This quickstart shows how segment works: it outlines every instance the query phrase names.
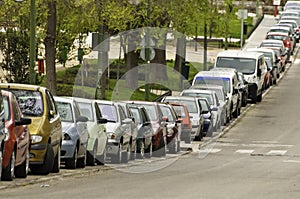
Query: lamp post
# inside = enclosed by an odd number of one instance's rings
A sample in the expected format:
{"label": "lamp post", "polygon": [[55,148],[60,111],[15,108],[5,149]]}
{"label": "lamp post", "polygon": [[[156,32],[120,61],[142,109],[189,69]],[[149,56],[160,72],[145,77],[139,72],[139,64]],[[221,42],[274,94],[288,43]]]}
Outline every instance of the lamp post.
{"label": "lamp post", "polygon": [[[30,60],[29,67],[29,83],[31,84],[35,84],[36,82],[35,66],[36,64],[36,11],[35,0],[30,0],[30,49],[29,62]],[[25,0],[15,0],[15,2],[22,2]]]}

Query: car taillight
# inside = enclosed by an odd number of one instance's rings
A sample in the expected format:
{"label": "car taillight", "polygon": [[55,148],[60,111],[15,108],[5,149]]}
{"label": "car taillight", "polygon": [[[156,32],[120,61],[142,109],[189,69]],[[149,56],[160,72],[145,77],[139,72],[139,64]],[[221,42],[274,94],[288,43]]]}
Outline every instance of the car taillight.
{"label": "car taillight", "polygon": [[299,28],[298,29],[297,27],[296,32],[299,32]]}

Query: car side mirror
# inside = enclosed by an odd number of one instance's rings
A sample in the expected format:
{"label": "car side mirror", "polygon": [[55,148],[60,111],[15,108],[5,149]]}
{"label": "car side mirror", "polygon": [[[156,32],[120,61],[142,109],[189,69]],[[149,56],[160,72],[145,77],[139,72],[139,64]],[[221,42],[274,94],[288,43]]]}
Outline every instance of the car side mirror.
{"label": "car side mirror", "polygon": [[32,123],[32,122],[31,118],[22,118],[19,120],[15,121],[15,126],[17,126],[28,125]]}
{"label": "car side mirror", "polygon": [[97,123],[98,121],[98,124],[103,124],[107,123],[107,119],[103,118],[99,118],[101,119],[98,119]]}

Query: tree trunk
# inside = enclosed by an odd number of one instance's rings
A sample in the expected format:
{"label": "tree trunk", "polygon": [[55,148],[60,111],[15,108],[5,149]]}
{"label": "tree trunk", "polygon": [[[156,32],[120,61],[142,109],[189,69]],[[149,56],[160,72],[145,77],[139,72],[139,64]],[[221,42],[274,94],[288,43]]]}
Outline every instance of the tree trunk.
{"label": "tree trunk", "polygon": [[[163,66],[166,66],[166,39],[167,33],[163,33],[162,37],[159,39],[163,41],[162,44],[163,45],[157,46],[157,48],[155,50],[155,56],[151,63],[155,63],[159,64],[158,67],[151,67],[151,75],[150,79],[154,81],[157,80],[163,80],[167,81],[168,79],[166,67]],[[158,43],[157,41],[156,44]]]}
{"label": "tree trunk", "polygon": [[127,71],[126,76],[126,87],[134,89],[138,87],[138,70],[132,70],[133,68],[138,66],[138,55],[135,50],[136,50],[136,43],[137,39],[135,34],[130,34],[128,37],[128,51],[125,57],[126,57],[126,67]]}
{"label": "tree trunk", "polygon": [[44,40],[45,46],[46,69],[46,86],[54,96],[55,95],[57,94],[56,73],[55,60],[56,49],[55,51],[56,31],[56,0],[52,0],[48,2],[48,9],[49,9],[48,13],[47,22],[47,29],[46,36]]}

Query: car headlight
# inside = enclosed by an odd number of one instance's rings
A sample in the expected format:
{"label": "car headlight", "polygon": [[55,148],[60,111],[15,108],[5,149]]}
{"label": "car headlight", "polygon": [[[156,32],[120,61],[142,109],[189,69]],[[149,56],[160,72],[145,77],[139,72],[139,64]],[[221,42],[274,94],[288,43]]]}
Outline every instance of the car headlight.
{"label": "car headlight", "polygon": [[71,140],[71,138],[69,134],[65,133],[64,136],[63,140]]}
{"label": "car headlight", "polygon": [[32,144],[34,144],[42,141],[42,136],[38,135],[33,135],[31,136]]}

